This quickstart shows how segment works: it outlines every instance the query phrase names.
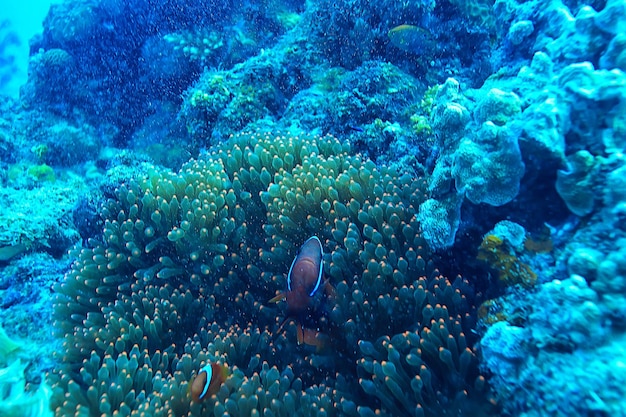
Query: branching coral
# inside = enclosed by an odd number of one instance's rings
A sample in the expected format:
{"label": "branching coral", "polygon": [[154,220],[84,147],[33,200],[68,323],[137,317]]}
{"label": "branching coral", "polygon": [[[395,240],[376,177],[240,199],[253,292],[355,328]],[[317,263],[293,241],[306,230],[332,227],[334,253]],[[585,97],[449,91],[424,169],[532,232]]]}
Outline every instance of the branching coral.
{"label": "branching coral", "polygon": [[[202,410],[214,413],[284,415],[358,414],[357,409],[390,411],[383,390],[373,399],[358,393],[357,362],[365,360],[356,346],[408,331],[447,333],[464,347],[452,350],[448,336],[430,341],[433,346],[450,350],[452,357],[463,354],[468,343],[461,334],[470,329],[473,300],[467,281],[460,277],[451,283],[436,272],[420,233],[415,210],[423,199],[422,182],[349,154],[349,146],[331,137],[307,137],[250,133],[232,137],[209,154],[186,164],[178,174],[156,171],[143,181],[122,185],[102,209],[104,220],[103,242],[89,241],[90,248],[74,252],[76,259],[64,282],[56,287],[56,324],[65,338],[62,369],[55,377],[55,404],[57,415],[105,414],[194,415]],[[336,289],[334,301],[315,318],[315,324],[332,342],[327,352],[316,354],[296,346],[293,327],[288,325],[286,335],[273,335],[280,313],[266,302],[285,286],[284,277],[299,245],[313,234],[319,237],[325,249],[324,272]],[[216,395],[202,404],[191,404],[186,390],[193,373],[208,361],[227,364],[235,370]],[[461,370],[453,385],[445,378],[417,392],[410,402],[435,411],[449,406],[434,390],[453,396],[478,373],[473,361],[470,370]],[[422,357],[423,365],[435,376],[448,365],[438,355]]]}

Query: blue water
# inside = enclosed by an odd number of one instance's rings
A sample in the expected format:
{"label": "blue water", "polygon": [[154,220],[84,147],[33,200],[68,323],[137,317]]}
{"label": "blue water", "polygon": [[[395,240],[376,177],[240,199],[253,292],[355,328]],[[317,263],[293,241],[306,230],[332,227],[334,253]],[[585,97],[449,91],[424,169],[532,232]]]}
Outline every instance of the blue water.
{"label": "blue water", "polygon": [[28,63],[30,51],[29,40],[36,35],[41,33],[43,29],[42,22],[52,2],[48,0],[32,0],[24,2],[11,2],[3,6],[2,21],[0,36],[0,41],[2,56],[0,67],[0,93],[12,97],[18,97],[20,86],[27,82]]}
{"label": "blue water", "polygon": [[626,416],[626,156],[626,0],[366,1],[69,0],[4,5],[0,22],[0,416],[318,416]]}

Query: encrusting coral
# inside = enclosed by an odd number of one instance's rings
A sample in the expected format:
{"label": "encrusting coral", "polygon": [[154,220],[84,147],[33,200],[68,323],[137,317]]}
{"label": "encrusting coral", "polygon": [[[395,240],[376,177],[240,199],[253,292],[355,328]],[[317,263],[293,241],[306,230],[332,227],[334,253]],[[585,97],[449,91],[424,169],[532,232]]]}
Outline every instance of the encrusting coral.
{"label": "encrusting coral", "polygon": [[[479,378],[470,335],[476,302],[467,280],[458,276],[452,283],[432,265],[415,214],[424,197],[422,182],[349,153],[349,145],[334,138],[262,133],[246,133],[232,137],[212,152],[184,165],[179,174],[156,170],[146,179],[121,186],[101,210],[105,225],[101,241],[90,240],[87,248],[74,251],[76,259],[64,282],[56,286],[55,313],[57,328],[65,339],[60,372],[52,375],[56,415],[145,415],[160,416],[223,415],[359,415],[386,414],[423,409],[426,415],[465,408],[467,403],[456,400],[483,391],[471,389]],[[294,326],[286,326],[285,334],[274,333],[282,313],[267,301],[286,286],[284,277],[299,245],[312,235],[318,236],[324,247],[323,272],[335,289],[334,297],[307,324],[328,336],[330,344],[320,354],[296,343]],[[229,366],[233,371],[214,396],[202,403],[191,403],[187,387],[194,374],[209,361]],[[396,387],[410,380],[411,394],[400,395]],[[389,353],[388,361],[381,360],[385,348]]]}
{"label": "encrusting coral", "polygon": [[488,263],[496,272],[501,283],[506,286],[510,286],[518,284],[528,288],[533,286],[537,280],[537,275],[526,263],[522,262],[508,246],[502,238],[493,234],[487,234],[484,238],[478,250],[477,259]]}

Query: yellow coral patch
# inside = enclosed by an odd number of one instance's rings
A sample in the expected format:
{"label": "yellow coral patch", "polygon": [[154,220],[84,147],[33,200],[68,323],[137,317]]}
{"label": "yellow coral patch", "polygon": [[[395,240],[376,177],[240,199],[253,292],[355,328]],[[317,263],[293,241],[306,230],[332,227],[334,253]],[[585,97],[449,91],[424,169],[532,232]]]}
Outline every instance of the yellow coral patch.
{"label": "yellow coral patch", "polygon": [[498,273],[498,278],[504,285],[508,286],[520,284],[526,287],[532,287],[536,282],[537,276],[528,265],[519,260],[515,254],[511,254],[506,248],[503,241],[500,237],[493,235],[486,235],[479,248],[477,259],[485,262]]}

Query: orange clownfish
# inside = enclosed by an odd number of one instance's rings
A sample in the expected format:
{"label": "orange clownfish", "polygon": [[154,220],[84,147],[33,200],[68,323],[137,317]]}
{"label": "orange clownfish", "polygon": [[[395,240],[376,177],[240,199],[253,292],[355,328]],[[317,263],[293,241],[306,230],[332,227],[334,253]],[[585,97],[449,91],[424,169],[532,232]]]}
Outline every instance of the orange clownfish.
{"label": "orange clownfish", "polygon": [[283,300],[287,302],[286,316],[280,324],[276,334],[280,333],[289,319],[294,318],[297,323],[297,336],[299,344],[305,343],[315,347],[319,350],[324,347],[327,337],[314,330],[303,327],[302,322],[311,320],[319,307],[321,295],[331,296],[334,290],[328,281],[322,281],[323,271],[322,261],[323,257],[323,250],[321,242],[318,237],[314,236],[304,242],[292,263],[287,278],[287,291],[279,293],[276,297],[272,298],[269,302],[277,302]]}
{"label": "orange clownfish", "polygon": [[189,390],[193,401],[197,402],[201,402],[217,393],[222,385],[230,374],[228,367],[224,365],[212,363],[208,363],[200,369],[198,373],[189,386]]}

